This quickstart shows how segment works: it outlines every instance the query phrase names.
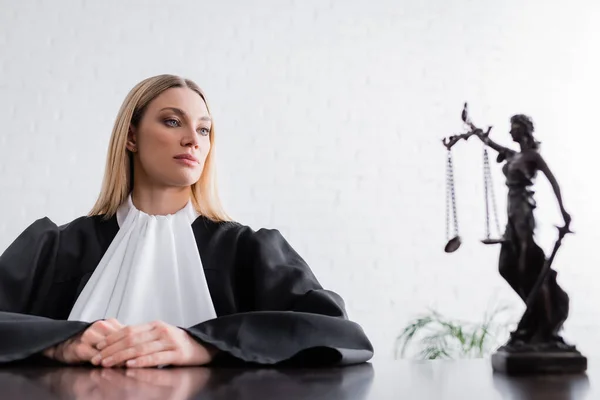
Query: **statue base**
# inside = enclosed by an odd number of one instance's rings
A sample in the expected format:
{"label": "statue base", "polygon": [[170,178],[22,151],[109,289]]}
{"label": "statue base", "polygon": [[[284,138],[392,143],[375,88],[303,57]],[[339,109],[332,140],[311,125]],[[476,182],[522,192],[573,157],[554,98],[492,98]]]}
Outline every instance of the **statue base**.
{"label": "statue base", "polygon": [[507,351],[501,348],[491,356],[493,371],[509,375],[524,375],[571,374],[579,374],[584,373],[587,369],[587,358],[577,350],[565,351],[519,351],[517,352]]}

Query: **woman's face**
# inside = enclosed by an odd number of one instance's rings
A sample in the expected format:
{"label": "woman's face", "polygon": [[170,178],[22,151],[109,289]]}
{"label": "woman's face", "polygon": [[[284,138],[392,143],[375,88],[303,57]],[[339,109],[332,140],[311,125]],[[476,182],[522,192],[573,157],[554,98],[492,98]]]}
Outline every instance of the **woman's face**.
{"label": "woman's face", "polygon": [[134,179],[136,183],[142,182],[154,185],[182,187],[192,185],[198,181],[202,173],[205,161],[211,145],[209,136],[211,121],[208,110],[204,101],[197,93],[188,88],[170,88],[162,93],[149,103],[146,110],[139,123],[137,129],[132,126],[128,137],[127,148],[134,151]]}
{"label": "woman's face", "polygon": [[512,138],[512,140],[519,143],[524,134],[524,130],[522,126],[521,125],[516,123],[512,123],[511,126],[510,134]]}

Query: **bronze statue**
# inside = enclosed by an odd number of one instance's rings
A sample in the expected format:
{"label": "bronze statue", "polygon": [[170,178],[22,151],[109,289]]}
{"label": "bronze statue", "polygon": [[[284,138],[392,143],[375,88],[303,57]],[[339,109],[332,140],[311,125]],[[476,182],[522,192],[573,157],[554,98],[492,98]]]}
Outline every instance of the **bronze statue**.
{"label": "bronze statue", "polygon": [[[506,372],[526,373],[531,372],[580,372],[586,369],[587,361],[573,346],[565,343],[560,333],[569,311],[569,296],[557,285],[557,272],[550,267],[564,236],[570,232],[571,217],[564,207],[559,184],[540,153],[540,143],[535,139],[533,122],[528,116],[521,114],[513,115],[510,119],[511,126],[510,133],[512,140],[520,145],[520,152],[510,149],[490,140],[490,126],[485,133],[469,120],[466,102],[461,117],[470,130],[466,134],[452,136],[442,141],[448,150],[449,180],[448,193],[453,199],[455,234],[446,247],[447,252],[455,251],[460,245],[455,210],[451,147],[461,139],[467,139],[474,135],[485,144],[484,157],[484,168],[487,164],[487,147],[498,152],[497,161],[504,162],[502,170],[508,190],[507,205],[507,222],[502,238],[495,240],[489,238],[489,212],[486,212],[488,225],[488,238],[482,242],[487,244],[500,243],[499,270],[500,274],[525,303],[527,307],[515,331],[511,333],[509,341],[496,352],[492,358],[494,369]],[[534,179],[540,170],[552,185],[565,225],[558,228],[558,238],[548,259],[534,239],[535,221],[533,212],[536,207],[533,189]],[[486,195],[491,177],[488,171],[486,175]]]}

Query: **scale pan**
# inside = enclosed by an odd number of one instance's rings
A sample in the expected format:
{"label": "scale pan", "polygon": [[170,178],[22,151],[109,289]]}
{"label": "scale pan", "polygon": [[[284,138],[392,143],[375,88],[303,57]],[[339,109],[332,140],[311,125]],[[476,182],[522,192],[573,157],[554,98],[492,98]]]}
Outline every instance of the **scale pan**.
{"label": "scale pan", "polygon": [[457,236],[448,241],[448,242],[445,247],[444,250],[446,253],[450,253],[454,252],[459,248],[461,244],[461,240],[459,236]]}
{"label": "scale pan", "polygon": [[482,243],[487,245],[492,244],[500,244],[504,242],[505,241],[503,238],[497,239],[493,239],[489,238],[481,241]]}

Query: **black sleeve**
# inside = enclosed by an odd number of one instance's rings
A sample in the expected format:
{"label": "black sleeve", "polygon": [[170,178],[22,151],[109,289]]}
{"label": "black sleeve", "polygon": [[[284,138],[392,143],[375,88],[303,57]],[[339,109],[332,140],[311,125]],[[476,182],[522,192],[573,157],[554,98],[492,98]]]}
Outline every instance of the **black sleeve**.
{"label": "black sleeve", "polygon": [[46,217],[36,221],[24,230],[0,257],[0,364],[12,361],[21,360],[40,352],[45,349],[61,342],[84,330],[90,324],[84,322],[56,320],[37,315],[30,314],[30,305],[36,300],[37,290],[44,276],[44,271],[51,268],[57,257],[60,243],[60,232],[58,227]]}
{"label": "black sleeve", "polygon": [[250,233],[243,256],[248,258],[252,271],[254,291],[254,311],[223,316],[185,329],[199,341],[213,345],[226,354],[242,361],[262,364],[343,365],[365,362],[373,356],[373,347],[360,325],[347,319],[344,302],[336,293],[323,289],[306,263],[277,230],[263,229]]}

